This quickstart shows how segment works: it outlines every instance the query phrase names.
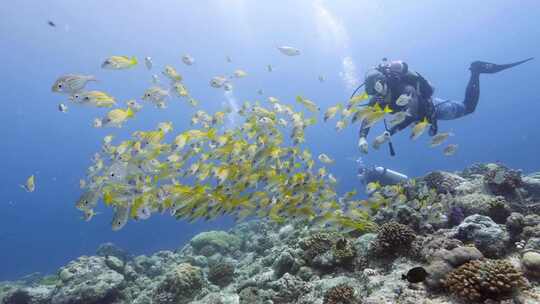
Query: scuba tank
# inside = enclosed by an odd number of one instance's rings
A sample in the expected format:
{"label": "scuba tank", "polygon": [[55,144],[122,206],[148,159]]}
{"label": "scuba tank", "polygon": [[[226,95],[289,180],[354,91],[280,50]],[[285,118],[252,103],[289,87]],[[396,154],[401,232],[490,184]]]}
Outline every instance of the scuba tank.
{"label": "scuba tank", "polygon": [[404,181],[408,179],[408,176],[393,170],[378,166],[373,169],[377,174],[379,178],[380,183],[383,185],[392,185]]}

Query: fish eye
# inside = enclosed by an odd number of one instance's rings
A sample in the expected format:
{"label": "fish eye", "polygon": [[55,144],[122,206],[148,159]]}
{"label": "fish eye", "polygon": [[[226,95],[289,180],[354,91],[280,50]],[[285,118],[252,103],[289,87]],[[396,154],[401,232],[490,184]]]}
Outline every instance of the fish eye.
{"label": "fish eye", "polygon": [[57,85],[58,88],[62,88],[62,84],[61,83]]}

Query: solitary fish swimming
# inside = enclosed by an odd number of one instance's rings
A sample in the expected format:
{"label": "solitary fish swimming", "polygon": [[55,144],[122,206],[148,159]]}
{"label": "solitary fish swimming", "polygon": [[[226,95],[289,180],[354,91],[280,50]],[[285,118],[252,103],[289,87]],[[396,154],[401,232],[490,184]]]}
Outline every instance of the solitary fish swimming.
{"label": "solitary fish swimming", "polygon": [[283,54],[289,56],[297,56],[301,53],[299,49],[293,47],[287,46],[281,46],[276,48]]}
{"label": "solitary fish swimming", "polygon": [[402,279],[405,280],[409,281],[411,283],[416,283],[423,282],[428,275],[429,275],[426,271],[424,267],[415,267],[410,269],[407,273],[407,274],[402,275]]}

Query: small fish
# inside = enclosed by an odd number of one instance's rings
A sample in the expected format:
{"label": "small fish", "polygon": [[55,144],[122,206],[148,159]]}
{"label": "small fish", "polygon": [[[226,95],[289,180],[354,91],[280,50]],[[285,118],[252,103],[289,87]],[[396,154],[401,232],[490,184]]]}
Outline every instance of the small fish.
{"label": "small fish", "polygon": [[344,129],[347,125],[346,121],[344,120],[340,120],[338,121],[337,122],[335,128],[338,131],[340,131]]}
{"label": "small fish", "polygon": [[157,84],[159,83],[159,79],[158,75],[154,74],[152,76],[152,82],[153,84]]}
{"label": "small fish", "polygon": [[320,110],[320,108],[312,101],[308,99],[301,96],[297,96],[295,101],[305,106],[308,110],[312,112],[316,112]]}
{"label": "small fish", "polygon": [[97,81],[95,77],[91,75],[69,74],[59,77],[54,83],[51,88],[52,92],[59,93],[74,94],[82,91],[88,82],[93,81]]}
{"label": "small fish", "polygon": [[93,209],[97,204],[98,202],[100,193],[98,191],[94,190],[88,190],[81,195],[75,204],[76,208],[82,211]]}
{"label": "small fish", "polygon": [[133,56],[133,57],[129,58],[128,56],[112,56],[108,58],[102,63],[101,67],[105,69],[110,69],[117,70],[126,69],[134,67],[138,63],[137,58]]}
{"label": "small fish", "polygon": [[126,100],[126,105],[130,108],[135,112],[137,112],[141,110],[143,106],[140,104],[135,100],[128,100],[127,102]]}
{"label": "small fish", "polygon": [[396,101],[396,105],[400,106],[404,106],[408,105],[411,100],[412,100],[412,96],[407,94],[401,94]]}
{"label": "small fish", "polygon": [[102,125],[109,126],[121,127],[124,122],[128,119],[133,117],[135,113],[134,113],[133,109],[129,107],[126,109],[114,109],[107,113],[106,117],[102,119]]}
{"label": "small fish", "polygon": [[101,128],[103,126],[103,122],[102,119],[98,118],[96,118],[94,119],[92,124],[94,128]]}
{"label": "small fish", "polygon": [[325,164],[330,164],[334,163],[334,160],[329,157],[329,156],[323,153],[318,156],[319,161],[320,161]]}
{"label": "small fish", "polygon": [[453,133],[449,132],[442,132],[444,133],[439,133],[432,137],[430,145],[430,147],[435,147],[441,145],[449,136],[453,136]]}
{"label": "small fish", "polygon": [[402,279],[407,281],[411,283],[419,283],[424,281],[429,274],[426,271],[424,267],[418,266],[420,267],[415,267],[410,269],[407,273],[407,274],[402,275]]}
{"label": "small fish", "polygon": [[381,186],[380,182],[376,181],[377,182],[371,182],[366,185],[366,192],[369,196],[370,195],[376,191],[381,188]]}
{"label": "small fish", "polygon": [[158,130],[159,130],[166,134],[173,130],[173,126],[172,122],[160,122],[158,125]]}
{"label": "small fish", "polygon": [[149,207],[147,206],[141,206],[141,207],[137,209],[136,218],[136,219],[141,220],[145,220],[151,217],[151,211]]}
{"label": "small fish", "polygon": [[229,64],[230,63],[232,62],[232,58],[230,56],[226,56],[226,60]]}
{"label": "small fish", "polygon": [[[384,109],[377,103],[372,107],[365,107],[367,108],[365,114],[363,118],[363,121],[365,121],[365,127],[370,127],[382,119],[388,114],[393,112],[392,111],[387,104]],[[360,113],[362,111],[360,111],[356,113]]]}
{"label": "small fish", "polygon": [[223,87],[227,80],[225,77],[221,76],[214,76],[210,81],[210,86],[215,88],[219,88]]}
{"label": "small fish", "polygon": [[246,72],[243,70],[239,69],[234,71],[234,77],[238,78],[242,78],[247,76],[247,72]]}
{"label": "small fish", "polygon": [[325,82],[325,80],[326,80],[324,76],[320,75],[318,77],[319,82]]}
{"label": "small fish", "polygon": [[120,206],[120,205],[115,207],[115,209],[111,225],[113,231],[117,231],[123,228],[127,222],[128,221],[129,213],[129,208],[125,206]]}
{"label": "small fish", "polygon": [[385,131],[380,135],[376,137],[373,143],[372,147],[376,150],[378,150],[380,147],[382,145],[391,139],[389,138],[391,137],[389,132]]}
{"label": "small fish", "polygon": [[103,139],[103,144],[110,144],[112,141],[114,137],[113,135],[106,135]]}
{"label": "small fish", "polygon": [[100,213],[94,211],[93,209],[86,209],[88,210],[84,210],[84,213],[82,217],[84,221],[88,222],[92,220],[94,216],[95,216]]}
{"label": "small fish", "polygon": [[195,61],[193,57],[188,54],[186,54],[182,56],[182,59],[183,63],[190,66],[194,64]]}
{"label": "small fish", "polygon": [[28,192],[30,193],[35,191],[35,177],[34,175],[30,175],[32,176],[28,177],[24,185],[19,185]]}
{"label": "small fish", "polygon": [[165,69],[162,73],[173,82],[177,82],[182,81],[182,76],[178,73],[174,67],[170,66],[167,65],[166,67],[165,65]]}
{"label": "small fish", "polygon": [[262,89],[258,89],[257,92],[258,95],[263,95],[264,93],[264,91]]}
{"label": "small fish", "polygon": [[279,99],[275,97],[271,96],[269,98],[268,96],[268,101],[273,104],[275,104],[279,103]]}
{"label": "small fish", "polygon": [[189,96],[189,93],[184,85],[180,82],[176,82],[173,84],[174,92],[180,97],[185,97]]}
{"label": "small fish", "polygon": [[113,107],[116,103],[115,98],[111,96],[106,93],[99,91],[89,91],[87,92],[77,93],[70,96],[70,100],[76,103],[83,104],[89,104],[98,107]]}
{"label": "small fish", "polygon": [[56,25],[53,21],[49,20],[48,19],[47,24],[52,27],[56,27]]}
{"label": "small fish", "polygon": [[163,102],[164,99],[169,96],[169,91],[165,89],[158,86],[152,86],[144,92],[142,99],[146,101],[150,101],[156,103]]}
{"label": "small fish", "polygon": [[231,83],[230,82],[226,82],[223,86],[223,89],[226,91],[232,91],[233,87]]}
{"label": "small fish", "polygon": [[338,111],[339,111],[342,109],[342,105],[340,104],[336,104],[338,105],[328,108],[324,115],[324,120],[325,122],[328,120],[334,118]]}
{"label": "small fish", "polygon": [[456,144],[449,144],[448,146],[444,148],[443,153],[446,156],[452,156],[456,153],[458,149],[458,145]]}
{"label": "small fish", "polygon": [[151,70],[153,66],[153,63],[152,58],[147,56],[146,58],[145,56],[145,65],[148,70]]}
{"label": "small fish", "polygon": [[287,56],[297,56],[301,53],[299,49],[293,47],[287,46],[281,46],[276,48],[283,54]]}
{"label": "small fish", "polygon": [[411,139],[414,140],[421,136],[424,132],[426,128],[429,124],[429,122],[427,119],[427,117],[424,117],[424,119],[416,124],[413,128],[412,132],[410,136]]}
{"label": "small fish", "polygon": [[356,105],[369,98],[369,95],[364,91],[362,94],[353,96],[348,102],[347,107],[347,108],[351,108]]}
{"label": "small fish", "polygon": [[391,128],[403,122],[409,116],[411,116],[408,111],[402,111],[395,113],[388,121],[390,129]]}
{"label": "small fish", "polygon": [[58,110],[63,113],[67,113],[68,109],[68,108],[65,104],[61,103],[58,106]]}
{"label": "small fish", "polygon": [[268,64],[267,66],[267,70],[268,72],[272,72],[273,70],[273,69],[272,65]]}

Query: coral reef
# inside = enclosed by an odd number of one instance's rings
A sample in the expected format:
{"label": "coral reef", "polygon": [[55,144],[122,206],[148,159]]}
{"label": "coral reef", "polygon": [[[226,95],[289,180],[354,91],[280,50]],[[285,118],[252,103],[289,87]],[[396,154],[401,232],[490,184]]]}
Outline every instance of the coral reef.
{"label": "coral reef", "polygon": [[456,238],[466,242],[473,242],[478,249],[487,257],[502,257],[506,252],[510,237],[505,226],[496,224],[489,216],[476,215],[472,215],[464,219],[462,223],[454,229]]}
{"label": "coral reef", "polygon": [[[263,220],[248,221],[237,224],[229,231],[212,231],[200,233],[184,246],[173,251],[161,251],[146,255],[133,256],[111,243],[100,245],[96,256],[83,256],[62,267],[55,274],[44,276],[36,272],[13,282],[0,282],[0,304],[145,304],[158,303],[227,304],[324,304],[355,303],[370,304],[393,303],[415,304],[494,303],[540,303],[540,209],[540,174],[524,176],[499,164],[479,164],[456,173],[438,171],[396,186],[382,187],[376,195],[385,202],[371,209],[371,216],[379,226],[378,230],[362,234],[311,227],[305,221],[291,219],[285,224],[280,225]],[[428,275],[422,283],[410,283],[401,277],[414,267],[423,267]]]}
{"label": "coral reef", "polygon": [[324,297],[323,304],[350,304],[361,303],[355,299],[355,292],[353,288],[345,284],[340,284],[330,289],[325,293]]}
{"label": "coral reef", "polygon": [[201,269],[186,263],[182,263],[167,273],[162,281],[158,285],[154,293],[153,298],[154,303],[160,304],[171,303],[176,303],[180,304],[189,303],[201,290],[205,283],[203,279],[203,274]]}
{"label": "coral reef", "polygon": [[437,193],[455,193],[456,189],[461,183],[465,181],[465,179],[457,175],[451,173],[440,171],[435,171],[426,175],[423,179],[426,183],[428,187],[436,189]]}
{"label": "coral reef", "polygon": [[221,287],[224,287],[228,285],[233,281],[234,275],[234,265],[231,263],[222,261],[224,262],[217,262],[212,265],[210,265],[208,273],[208,280],[212,283]]}
{"label": "coral reef", "polygon": [[217,252],[224,254],[232,252],[239,249],[241,244],[241,240],[236,236],[227,233],[223,231],[211,231],[205,232],[199,234],[192,239],[191,242],[192,247],[199,253],[205,256],[210,256]]}
{"label": "coral reef", "polygon": [[445,284],[451,293],[457,295],[458,297],[468,301],[480,303],[488,299],[495,300],[500,300],[510,298],[527,284],[524,281],[522,273],[517,270],[508,261],[492,260],[476,260],[466,263],[450,273],[445,280]]}
{"label": "coral reef", "polygon": [[516,170],[512,170],[505,167],[501,165],[495,165],[490,168],[484,175],[484,180],[487,186],[493,194],[498,195],[503,195],[503,196],[515,194],[516,189],[523,186],[523,182],[521,176],[521,172]]}
{"label": "coral reef", "polygon": [[412,229],[405,225],[400,224],[396,222],[391,222],[384,224],[380,227],[376,238],[372,248],[375,254],[392,255],[402,253],[410,248],[413,241],[415,240],[416,236],[415,232]]}

